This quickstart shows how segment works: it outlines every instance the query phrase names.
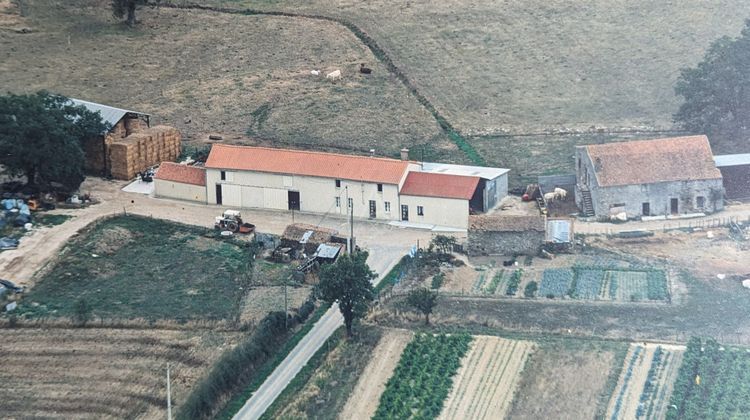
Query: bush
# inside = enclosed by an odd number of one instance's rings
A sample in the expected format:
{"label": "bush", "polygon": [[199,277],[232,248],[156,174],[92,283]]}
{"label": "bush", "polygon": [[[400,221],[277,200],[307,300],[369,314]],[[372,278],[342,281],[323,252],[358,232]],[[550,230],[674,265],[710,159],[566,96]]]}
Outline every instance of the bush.
{"label": "bush", "polygon": [[303,304],[298,311],[297,319],[301,323],[308,319],[309,315],[313,313],[315,309],[315,305],[313,300],[309,298]]}
{"label": "bush", "polygon": [[434,289],[439,289],[443,284],[445,278],[445,274],[443,273],[438,273],[437,275],[433,276],[431,284],[431,288]]}
{"label": "bush", "polygon": [[282,312],[271,312],[261,322],[257,329],[252,335],[232,349],[224,353],[214,365],[209,374],[197,384],[182,406],[178,414],[178,418],[185,419],[205,419],[211,417],[224,396],[234,391],[251,380],[257,369],[277,351],[281,340],[285,335],[285,321],[286,315]]}
{"label": "bush", "polygon": [[526,285],[524,292],[524,296],[528,298],[530,298],[534,297],[538,289],[538,285],[536,281],[532,281]]}
{"label": "bush", "polygon": [[82,327],[91,319],[92,308],[85,299],[79,298],[74,305],[74,320],[76,324]]}

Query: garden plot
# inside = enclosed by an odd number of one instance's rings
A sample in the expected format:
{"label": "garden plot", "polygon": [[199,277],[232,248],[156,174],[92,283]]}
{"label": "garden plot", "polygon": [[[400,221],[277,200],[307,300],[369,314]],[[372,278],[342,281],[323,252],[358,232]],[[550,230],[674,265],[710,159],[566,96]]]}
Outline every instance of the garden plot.
{"label": "garden plot", "polygon": [[570,269],[555,268],[545,269],[542,278],[541,286],[538,296],[550,298],[560,298],[566,295],[576,299],[589,300],[609,300],[626,302],[631,301],[665,301],[669,299],[667,280],[663,270],[634,270],[621,269],[613,270],[595,267],[574,267]]}
{"label": "garden plot", "polygon": [[460,361],[469,349],[472,338],[467,335],[444,335],[418,334],[406,347],[392,377],[388,380],[373,419],[413,418],[433,418],[438,416],[442,410],[444,402],[452,388],[453,378],[460,365]]}
{"label": "garden plot", "polygon": [[688,343],[677,378],[674,383],[674,390],[669,403],[671,407],[666,414],[666,419],[745,419],[750,418],[750,357],[750,349],[744,348],[725,347],[712,340],[702,341],[694,337]]}
{"label": "garden plot", "polygon": [[624,419],[660,419],[665,417],[669,408],[668,403],[684,352],[684,346],[679,346],[646,343],[631,345],[625,358],[624,365],[614,392],[611,397],[607,410],[606,418],[611,420]]}
{"label": "garden plot", "polygon": [[469,351],[462,361],[462,365],[457,374],[452,388],[439,419],[469,418],[476,419],[502,418],[509,408],[522,372],[529,355],[533,350],[534,344],[528,341],[509,340],[496,337],[475,336]]}

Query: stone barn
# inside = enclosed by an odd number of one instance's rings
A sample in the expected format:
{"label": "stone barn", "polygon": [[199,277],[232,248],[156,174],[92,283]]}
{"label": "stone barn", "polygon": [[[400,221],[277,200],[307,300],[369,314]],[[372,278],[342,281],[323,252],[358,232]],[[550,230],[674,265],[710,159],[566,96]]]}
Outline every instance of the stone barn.
{"label": "stone barn", "polygon": [[726,198],[732,200],[750,200],[750,154],[735,154],[733,155],[718,155],[714,157],[715,162],[722,175]]}
{"label": "stone barn", "polygon": [[722,174],[716,167],[707,136],[693,136],[581,146],[576,146],[576,202],[582,214],[604,218],[623,213],[629,218],[648,216],[673,215],[700,212],[704,214],[723,210],[723,197]]}
{"label": "stone barn", "polygon": [[469,217],[467,251],[470,256],[495,255],[507,256],[524,255],[537,255],[545,241],[545,216],[512,216],[490,215],[477,215]]}

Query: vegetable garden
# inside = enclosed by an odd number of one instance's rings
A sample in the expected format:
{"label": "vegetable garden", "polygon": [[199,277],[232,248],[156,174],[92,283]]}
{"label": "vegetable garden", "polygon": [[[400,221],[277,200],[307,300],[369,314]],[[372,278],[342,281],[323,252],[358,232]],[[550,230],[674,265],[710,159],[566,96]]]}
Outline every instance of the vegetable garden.
{"label": "vegetable garden", "polygon": [[669,295],[666,276],[663,270],[632,270],[574,266],[570,269],[564,268],[552,268],[544,270],[538,296],[550,298],[561,298],[567,295],[571,298],[589,300],[640,301],[669,301]]}
{"label": "vegetable garden", "polygon": [[660,419],[664,418],[669,407],[667,402],[682,359],[683,347],[675,346],[648,344],[632,344],[625,359],[625,363],[616,387],[609,403],[606,418],[611,420],[626,419]]}
{"label": "vegetable garden", "polygon": [[533,342],[506,339],[486,336],[477,336],[472,343],[471,349],[465,358],[455,378],[455,385],[449,395],[439,419],[476,419],[503,418],[508,411],[527,359],[534,347]]}
{"label": "vegetable garden", "polygon": [[750,349],[724,347],[711,339],[704,341],[693,337],[688,344],[670,402],[671,407],[666,414],[667,420],[678,419],[707,419],[750,418]]}
{"label": "vegetable garden", "polygon": [[468,335],[440,335],[418,334],[406,347],[392,377],[388,380],[385,390],[381,396],[378,408],[373,419],[424,419],[437,417],[442,410],[444,401],[452,388],[453,378],[460,366],[460,361],[468,350],[472,338]]}

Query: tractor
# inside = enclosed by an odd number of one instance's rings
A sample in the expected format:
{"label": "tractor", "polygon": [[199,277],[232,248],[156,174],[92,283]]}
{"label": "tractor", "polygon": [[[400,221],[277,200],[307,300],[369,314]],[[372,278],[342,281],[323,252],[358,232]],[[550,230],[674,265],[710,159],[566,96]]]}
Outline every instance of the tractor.
{"label": "tractor", "polygon": [[215,219],[215,228],[224,231],[229,231],[235,233],[250,233],[254,231],[255,225],[247,223],[243,223],[240,211],[234,210],[225,210],[222,216],[217,216]]}

